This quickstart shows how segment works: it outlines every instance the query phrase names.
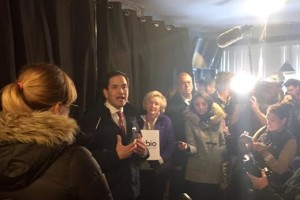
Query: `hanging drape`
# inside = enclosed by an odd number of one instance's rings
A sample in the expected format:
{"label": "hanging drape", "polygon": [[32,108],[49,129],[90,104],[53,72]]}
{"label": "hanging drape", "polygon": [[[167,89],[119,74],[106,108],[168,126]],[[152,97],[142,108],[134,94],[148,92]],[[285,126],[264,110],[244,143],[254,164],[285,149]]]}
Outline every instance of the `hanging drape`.
{"label": "hanging drape", "polygon": [[14,42],[12,22],[12,17],[10,7],[10,1],[8,0],[4,0],[0,1],[0,33],[1,37],[0,38],[0,62],[1,66],[0,67],[0,88],[11,81],[15,79],[16,73],[15,62],[15,57],[14,50],[15,52]]}
{"label": "hanging drape", "polygon": [[108,31],[109,43],[109,70],[120,70],[128,74],[130,78],[130,95],[129,100],[139,108],[142,104],[142,99],[146,92],[153,90],[158,90],[165,94],[169,90],[172,88],[176,75],[183,70],[192,74],[191,59],[191,48],[189,41],[188,33],[187,29],[174,27],[167,25],[162,21],[155,21],[150,17],[137,17],[136,12],[129,9],[122,9],[121,2],[108,2],[108,15],[109,27]]}
{"label": "hanging drape", "polygon": [[150,90],[158,90],[164,93],[171,88],[175,77],[181,71],[192,72],[189,40],[187,29],[167,26],[162,22],[153,21],[151,17],[138,17],[134,10],[122,9],[121,2],[107,2],[107,0],[27,0],[0,0],[0,7],[0,74],[0,89],[6,84],[15,80],[17,72],[25,64],[33,62],[50,62],[58,65],[72,77],[78,90],[78,96],[77,103],[80,109],[77,116],[88,108],[95,105],[101,95],[101,82],[107,70],[119,70],[128,74],[130,78],[130,101],[140,108],[144,94]]}
{"label": "hanging drape", "polygon": [[89,104],[93,104],[95,100],[97,81],[97,77],[90,78],[96,72],[95,59],[95,49],[94,18],[93,1],[89,0],[54,0],[50,1],[44,0],[27,0],[29,1],[16,0],[12,1],[8,0],[2,0],[0,3],[0,28],[1,54],[0,52],[1,72],[0,76],[1,84],[1,88],[6,84],[15,80],[16,75],[22,66],[28,63],[35,62],[50,62],[58,65],[72,77],[78,89],[78,103],[83,107]]}

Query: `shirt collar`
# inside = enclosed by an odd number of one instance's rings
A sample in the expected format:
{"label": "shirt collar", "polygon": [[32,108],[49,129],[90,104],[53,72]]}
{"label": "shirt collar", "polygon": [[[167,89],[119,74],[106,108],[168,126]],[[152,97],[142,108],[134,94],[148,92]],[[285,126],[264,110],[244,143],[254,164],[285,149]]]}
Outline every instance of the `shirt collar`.
{"label": "shirt collar", "polygon": [[185,97],[181,95],[182,98],[187,105],[189,105],[191,100],[191,99]]}
{"label": "shirt collar", "polygon": [[117,113],[119,111],[123,112],[123,107],[119,109],[118,109],[113,106],[107,101],[105,102],[105,106],[109,109],[111,114]]}

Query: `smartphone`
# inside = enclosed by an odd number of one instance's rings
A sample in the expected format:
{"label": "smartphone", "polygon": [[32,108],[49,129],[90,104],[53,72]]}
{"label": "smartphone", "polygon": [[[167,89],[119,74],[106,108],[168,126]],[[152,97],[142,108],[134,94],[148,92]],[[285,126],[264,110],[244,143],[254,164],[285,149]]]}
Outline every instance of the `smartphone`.
{"label": "smartphone", "polygon": [[176,141],[173,143],[177,145],[182,143],[182,141]]}

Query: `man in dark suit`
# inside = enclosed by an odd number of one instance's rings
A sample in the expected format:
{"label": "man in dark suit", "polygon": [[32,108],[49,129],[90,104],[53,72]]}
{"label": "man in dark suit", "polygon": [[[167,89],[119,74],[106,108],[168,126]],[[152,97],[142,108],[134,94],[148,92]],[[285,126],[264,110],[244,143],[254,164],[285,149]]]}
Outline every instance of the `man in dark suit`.
{"label": "man in dark suit", "polygon": [[133,106],[128,103],[128,78],[124,73],[117,71],[112,71],[107,74],[104,80],[103,87],[103,93],[106,100],[104,104],[99,106],[87,113],[80,122],[81,128],[87,135],[88,140],[85,142],[85,146],[90,149],[98,163],[101,163],[101,166],[105,174],[114,198],[116,200],[131,200],[136,198],[139,193],[139,163],[147,159],[149,155],[147,147],[141,139],[140,130],[137,120],[138,116]]}
{"label": "man in dark suit", "polygon": [[[186,142],[185,127],[185,121],[183,112],[189,105],[190,100],[192,99],[193,85],[193,81],[191,76],[187,73],[184,72],[179,74],[177,79],[176,86],[176,92],[168,101],[168,105],[166,110],[166,114],[171,118],[174,128],[175,136],[175,140],[178,142]],[[181,151],[176,147],[172,160],[174,167],[174,169],[170,178],[170,186],[169,199],[173,200],[178,198],[180,194],[185,192],[185,188],[184,173],[187,160],[187,155],[185,152]]]}

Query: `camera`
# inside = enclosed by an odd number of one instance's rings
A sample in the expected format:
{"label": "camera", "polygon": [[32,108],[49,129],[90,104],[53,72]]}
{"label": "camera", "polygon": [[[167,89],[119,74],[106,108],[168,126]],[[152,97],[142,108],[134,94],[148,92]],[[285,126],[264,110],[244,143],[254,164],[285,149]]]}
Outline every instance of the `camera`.
{"label": "camera", "polygon": [[247,172],[257,177],[261,177],[261,169],[258,162],[255,160],[253,154],[245,154],[243,158],[243,171],[246,172]]}

